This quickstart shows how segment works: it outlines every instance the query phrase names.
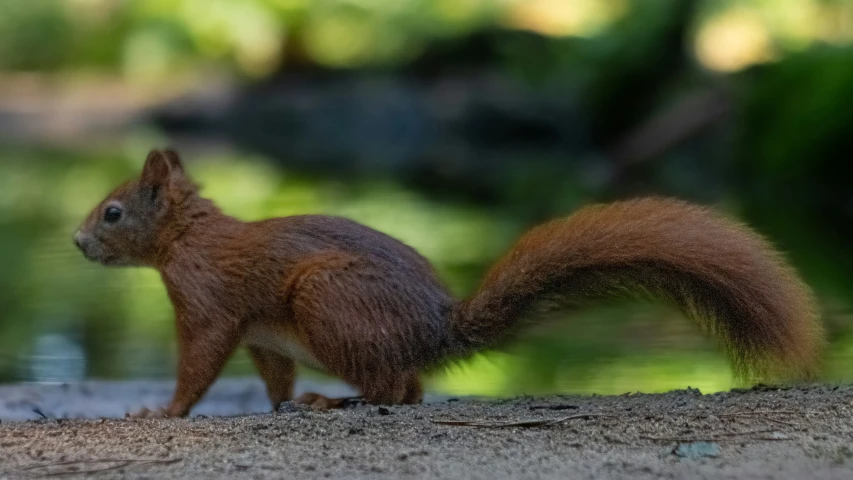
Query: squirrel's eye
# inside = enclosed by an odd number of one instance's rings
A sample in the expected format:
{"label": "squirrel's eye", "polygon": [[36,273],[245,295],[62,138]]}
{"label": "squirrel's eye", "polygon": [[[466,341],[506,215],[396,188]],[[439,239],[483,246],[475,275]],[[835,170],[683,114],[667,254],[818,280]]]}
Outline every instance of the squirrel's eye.
{"label": "squirrel's eye", "polygon": [[104,220],[108,223],[116,223],[121,217],[123,211],[119,208],[114,206],[110,206],[105,210],[104,215]]}

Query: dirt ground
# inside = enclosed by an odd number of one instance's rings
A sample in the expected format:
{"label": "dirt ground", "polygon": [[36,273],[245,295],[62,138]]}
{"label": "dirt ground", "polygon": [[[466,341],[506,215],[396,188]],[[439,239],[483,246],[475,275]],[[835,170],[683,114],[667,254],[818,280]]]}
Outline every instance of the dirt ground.
{"label": "dirt ground", "polygon": [[[286,404],[278,413],[253,413],[267,410],[261,383],[247,380],[227,380],[219,383],[196,410],[196,418],[173,420],[84,419],[102,416],[120,417],[125,410],[168,398],[170,383],[98,383],[69,386],[7,386],[0,389],[0,478],[226,478],[471,478],[597,478],[734,478],[853,479],[853,387],[821,386],[780,389],[763,387],[709,395],[690,390],[651,395],[634,394],[610,397],[555,396],[489,400],[429,396],[425,405],[397,407],[355,406],[341,411],[319,412]],[[322,385],[322,393],[337,393]],[[298,391],[315,386],[303,383]]]}

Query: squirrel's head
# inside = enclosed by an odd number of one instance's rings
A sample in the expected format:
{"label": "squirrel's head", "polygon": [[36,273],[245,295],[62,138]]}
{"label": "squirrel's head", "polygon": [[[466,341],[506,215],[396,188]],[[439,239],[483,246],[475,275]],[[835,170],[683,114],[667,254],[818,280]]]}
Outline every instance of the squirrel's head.
{"label": "squirrel's head", "polygon": [[125,183],[116,189],[93,209],[74,236],[74,242],[89,260],[100,262],[105,265],[150,266],[155,265],[158,254],[171,239],[170,235],[176,227],[176,213],[187,200],[196,196],[197,188],[185,173],[177,153],[171,150],[155,151],[149,152],[140,176]]}

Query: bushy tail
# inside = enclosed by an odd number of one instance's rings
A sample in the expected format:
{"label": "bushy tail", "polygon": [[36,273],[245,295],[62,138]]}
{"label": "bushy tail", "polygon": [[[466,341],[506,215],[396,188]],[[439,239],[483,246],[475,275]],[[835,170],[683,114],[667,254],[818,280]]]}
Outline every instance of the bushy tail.
{"label": "bushy tail", "polygon": [[673,303],[718,340],[727,351],[737,375],[742,378],[784,377],[805,380],[817,376],[824,339],[822,328],[812,294],[781,255],[772,246],[752,230],[703,207],[671,199],[649,198],[586,207],[572,216],[541,225],[528,232],[489,272],[476,294],[456,306],[452,316],[453,339],[466,354],[504,341],[537,314],[557,308],[578,308],[600,300],[648,295]]}

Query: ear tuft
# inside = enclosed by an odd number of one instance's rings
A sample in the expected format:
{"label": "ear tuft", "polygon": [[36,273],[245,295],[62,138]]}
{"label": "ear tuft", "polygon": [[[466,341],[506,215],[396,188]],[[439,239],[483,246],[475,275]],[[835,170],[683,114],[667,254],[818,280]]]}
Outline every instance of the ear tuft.
{"label": "ear tuft", "polygon": [[161,187],[168,183],[172,169],[169,161],[165,155],[161,152],[153,149],[149,153],[142,171],[141,179],[144,184],[154,187]]}
{"label": "ear tuft", "polygon": [[173,171],[183,173],[184,169],[179,156],[175,150],[171,148],[168,148],[162,152],[169,164]]}

